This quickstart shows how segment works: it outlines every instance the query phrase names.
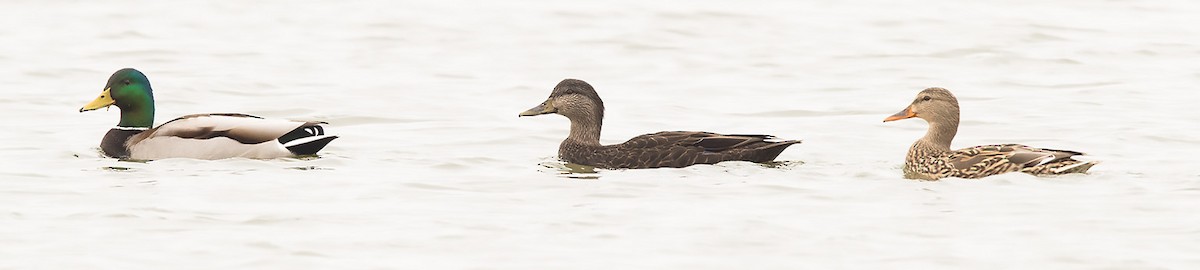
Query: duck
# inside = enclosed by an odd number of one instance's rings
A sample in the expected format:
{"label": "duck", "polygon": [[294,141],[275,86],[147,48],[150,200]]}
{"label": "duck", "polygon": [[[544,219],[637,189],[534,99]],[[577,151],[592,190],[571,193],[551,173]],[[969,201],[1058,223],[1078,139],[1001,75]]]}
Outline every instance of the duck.
{"label": "duck", "polygon": [[179,117],[152,128],[155,114],[155,105],[152,88],[145,74],[134,68],[123,68],[111,75],[99,97],[83,106],[79,111],[83,112],[116,106],[120,112],[120,122],[105,134],[100,144],[101,153],[107,157],[136,160],[152,160],[169,158],[220,159],[240,157],[244,158],[265,159],[314,155],[338,136],[326,134],[324,122],[269,119],[241,113],[223,113],[195,114]]}
{"label": "duck", "polygon": [[882,122],[888,122],[912,118],[921,118],[929,124],[926,134],[912,145],[907,153],[903,169],[906,178],[924,180],[937,180],[948,177],[974,179],[1011,172],[1021,172],[1037,176],[1085,173],[1098,161],[1081,161],[1073,158],[1085,154],[1077,151],[1038,148],[1017,144],[1000,144],[976,146],[954,150],[950,148],[959,126],[960,112],[958,100],[948,89],[933,87],[921,90],[910,105],[896,114],[886,117]]}
{"label": "duck", "polygon": [[552,114],[564,115],[570,122],[570,130],[566,139],[559,146],[558,157],[565,162],[605,169],[636,169],[669,167],[680,168],[698,164],[713,164],[725,161],[746,161],[758,163],[771,162],[789,146],[801,143],[801,140],[782,140],[770,135],[730,135],[696,131],[665,131],[636,136],[623,143],[612,145],[602,145],[599,140],[605,111],[604,103],[591,85],[584,81],[576,79],[564,79],[554,87],[549,97],[539,105],[520,113],[518,117]]}

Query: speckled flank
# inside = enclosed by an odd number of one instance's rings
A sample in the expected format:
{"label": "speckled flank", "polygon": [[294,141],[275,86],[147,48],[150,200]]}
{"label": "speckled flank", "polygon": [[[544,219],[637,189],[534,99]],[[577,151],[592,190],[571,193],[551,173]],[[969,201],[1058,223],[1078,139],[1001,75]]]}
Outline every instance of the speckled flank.
{"label": "speckled flank", "polygon": [[909,151],[905,161],[904,170],[906,176],[917,179],[934,180],[946,177],[977,178],[999,174],[1018,171],[1036,175],[1050,175],[1086,172],[1095,162],[1060,171],[1059,169],[1073,166],[1082,162],[1069,157],[1081,154],[1074,152],[1036,148],[1014,144],[977,146],[948,152],[938,151],[915,144]]}

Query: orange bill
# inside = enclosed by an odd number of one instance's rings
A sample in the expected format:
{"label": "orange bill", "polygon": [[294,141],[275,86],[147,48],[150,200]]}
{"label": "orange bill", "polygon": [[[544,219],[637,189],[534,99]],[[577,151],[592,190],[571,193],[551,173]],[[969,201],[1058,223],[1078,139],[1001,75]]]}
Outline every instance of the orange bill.
{"label": "orange bill", "polygon": [[899,112],[884,119],[883,122],[887,122],[892,121],[906,119],[916,117],[917,115],[916,113],[912,111],[911,106],[907,107],[903,110]]}

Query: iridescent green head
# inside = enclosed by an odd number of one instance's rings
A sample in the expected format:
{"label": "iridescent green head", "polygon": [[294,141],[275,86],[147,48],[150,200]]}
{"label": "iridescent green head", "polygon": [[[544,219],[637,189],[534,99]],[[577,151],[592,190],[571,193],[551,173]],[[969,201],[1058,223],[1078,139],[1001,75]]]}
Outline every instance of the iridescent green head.
{"label": "iridescent green head", "polygon": [[94,110],[114,105],[120,109],[121,117],[118,127],[151,127],[154,119],[154,101],[151,86],[146,76],[138,70],[130,68],[124,68],[112,74],[100,96],[80,109],[81,112]]}

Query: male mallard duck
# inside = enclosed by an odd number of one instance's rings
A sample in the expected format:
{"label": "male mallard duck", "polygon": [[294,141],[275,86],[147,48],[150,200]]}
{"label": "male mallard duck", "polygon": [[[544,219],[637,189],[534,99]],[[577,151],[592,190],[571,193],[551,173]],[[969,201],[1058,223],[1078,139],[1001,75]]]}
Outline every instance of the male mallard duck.
{"label": "male mallard duck", "polygon": [[556,86],[547,101],[518,115],[531,116],[554,113],[567,117],[571,123],[569,136],[560,144],[559,157],[566,162],[610,169],[630,168],[684,167],[696,164],[712,164],[724,161],[748,161],[760,163],[771,161],[790,145],[800,143],[799,140],[776,141],[771,135],[727,135],[705,132],[683,131],[669,131],[637,136],[624,143],[613,145],[601,145],[599,141],[604,111],[603,102],[593,88],[586,82],[574,79],[565,79]]}
{"label": "male mallard duck", "polygon": [[1004,173],[1018,171],[1036,175],[1052,175],[1072,173],[1083,173],[1097,163],[1079,161],[1071,158],[1084,153],[1071,151],[1035,148],[1018,144],[1008,144],[977,146],[956,150],[950,150],[951,142],[956,134],[959,123],[959,105],[954,95],[948,90],[941,88],[929,88],[920,92],[912,103],[906,108],[898,113],[886,118],[885,122],[917,117],[926,120],[929,125],[926,135],[914,143],[907,154],[904,167],[905,177],[914,179],[935,180],[945,177],[977,178]]}
{"label": "male mallard duck", "polygon": [[234,157],[257,158],[274,158],[301,155],[313,155],[338,136],[326,135],[321,122],[303,122],[283,120],[272,120],[244,114],[197,114],[184,116],[167,122],[155,128],[151,128],[154,118],[155,108],[151,86],[146,76],[138,70],[127,68],[116,71],[110,78],[100,96],[80,109],[80,113],[115,105],[120,109],[121,115],[119,125],[109,130],[101,142],[101,149],[106,156],[144,160],[171,158],[221,159]]}

